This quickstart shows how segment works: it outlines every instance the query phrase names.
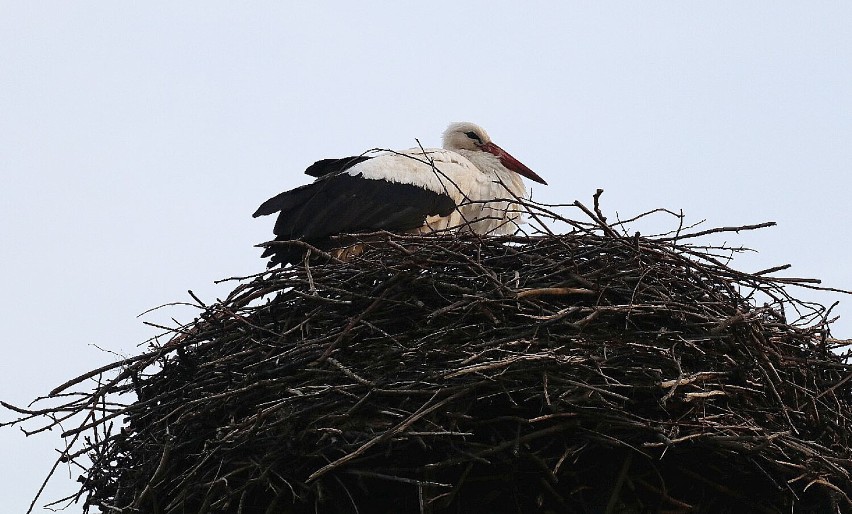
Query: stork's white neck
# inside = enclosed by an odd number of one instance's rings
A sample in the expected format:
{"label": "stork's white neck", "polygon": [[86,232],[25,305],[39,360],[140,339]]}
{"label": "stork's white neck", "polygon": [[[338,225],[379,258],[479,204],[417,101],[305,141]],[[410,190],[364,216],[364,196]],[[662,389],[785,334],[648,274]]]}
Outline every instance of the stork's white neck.
{"label": "stork's white neck", "polygon": [[[488,175],[491,180],[504,184],[513,195],[522,198],[527,198],[527,193],[525,185],[521,176],[503,166],[498,157],[490,153],[482,151],[456,150],[466,158],[480,170],[483,174]],[[507,198],[511,196],[507,194]]]}

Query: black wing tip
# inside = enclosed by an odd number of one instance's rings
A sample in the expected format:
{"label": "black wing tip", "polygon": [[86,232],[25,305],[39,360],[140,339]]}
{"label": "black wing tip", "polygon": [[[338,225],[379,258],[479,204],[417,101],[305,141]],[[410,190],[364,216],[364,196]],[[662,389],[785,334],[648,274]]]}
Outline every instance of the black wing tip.
{"label": "black wing tip", "polygon": [[337,161],[337,159],[333,159],[324,159],[317,161],[308,167],[304,172],[307,175],[313,177],[318,178],[327,174],[330,173],[329,165]]}
{"label": "black wing tip", "polygon": [[281,196],[276,194],[276,196],[265,201],[260,205],[252,215],[253,219],[254,218],[271,214],[280,210],[280,206],[279,208],[274,207],[277,202],[274,202]]}
{"label": "black wing tip", "polygon": [[257,217],[268,215],[273,213],[277,211],[274,210],[264,209],[264,205],[261,205],[252,215],[253,218],[259,218]]}
{"label": "black wing tip", "polygon": [[300,261],[301,255],[299,251],[274,245],[274,241],[254,245],[264,249],[260,257],[263,259],[268,258],[267,268],[272,268],[281,265],[282,268],[288,264],[295,264]]}
{"label": "black wing tip", "polygon": [[286,198],[296,191],[302,188],[298,188],[295,190],[283,192],[263,202],[252,215],[255,218],[275,213],[280,211],[285,208]]}
{"label": "black wing tip", "polygon": [[252,215],[253,218],[257,218],[263,216],[273,214],[280,211],[282,207],[273,205],[267,205],[271,202],[266,202],[260,206]]}
{"label": "black wing tip", "polygon": [[340,158],[330,158],[317,161],[306,169],[304,173],[307,175],[318,178],[339,173],[344,171],[362,162],[372,158],[373,157],[363,155]]}

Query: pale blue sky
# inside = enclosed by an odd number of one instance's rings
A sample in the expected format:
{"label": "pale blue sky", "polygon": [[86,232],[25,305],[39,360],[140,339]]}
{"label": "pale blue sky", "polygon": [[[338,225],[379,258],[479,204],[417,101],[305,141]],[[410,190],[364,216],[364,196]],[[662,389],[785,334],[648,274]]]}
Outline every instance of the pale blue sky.
{"label": "pale blue sky", "polygon": [[[589,201],[596,188],[605,188],[604,209],[626,215],[656,207],[683,208],[691,221],[707,219],[707,227],[774,220],[778,227],[729,239],[761,250],[734,262],[747,271],[791,262],[789,275],[819,277],[835,287],[852,288],[848,194],[852,157],[852,4],[841,2],[430,2],[238,3],[205,0],[189,2],[0,1],[0,229],[2,351],[0,398],[22,404],[69,378],[114,359],[108,352],[131,355],[142,341],[158,333],[136,316],[152,306],[188,299],[187,288],[209,301],[227,292],[215,279],[261,271],[264,265],[254,244],[269,238],[272,220],[250,218],[257,205],[273,194],[307,181],[301,170],[319,158],[356,154],[373,147],[410,148],[416,138],[433,147],[449,121],[469,120],[482,124],[496,141],[549,181],[550,187],[534,186],[536,199],[549,202]],[[23,512],[52,462],[58,434],[27,438],[9,429],[0,431],[0,496],[4,512]],[[798,295],[826,302],[842,299],[835,335],[852,337],[852,299],[802,292]],[[157,323],[190,319],[193,312],[172,307],[142,318]],[[71,491],[75,483],[60,476],[46,498]]]}

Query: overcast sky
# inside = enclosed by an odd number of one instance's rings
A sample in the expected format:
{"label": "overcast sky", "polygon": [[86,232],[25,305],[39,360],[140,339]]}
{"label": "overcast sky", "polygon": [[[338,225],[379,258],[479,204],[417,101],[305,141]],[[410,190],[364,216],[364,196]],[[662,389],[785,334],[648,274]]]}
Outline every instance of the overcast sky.
{"label": "overcast sky", "polygon": [[[486,127],[493,139],[551,183],[533,188],[537,200],[551,202],[590,201],[595,189],[604,188],[603,209],[625,216],[658,207],[684,210],[691,221],[708,220],[704,227],[778,221],[778,227],[728,238],[760,252],[736,259],[733,265],[748,272],[790,262],[789,276],[819,277],[832,286],[851,289],[849,175],[852,163],[852,2],[484,2],[300,2],[151,2],[23,1],[0,1],[0,298],[2,333],[0,399],[23,404],[72,377],[140,349],[136,346],[159,331],[141,323],[191,319],[194,313],[174,306],[137,319],[144,310],[169,302],[189,300],[188,289],[210,302],[234,285],[214,286],[214,280],[261,271],[265,265],[253,245],[269,238],[273,219],[251,219],[255,207],[269,196],[307,181],[301,172],[318,158],[352,155],[374,147],[438,146],[441,132],[450,121],[474,121]],[[0,429],[0,510],[23,513],[48,470],[60,441],[56,432],[26,439],[17,429]],[[852,299],[800,291],[797,295],[829,303],[841,299],[835,336],[852,338]],[[64,470],[39,504],[73,489],[77,472]]]}

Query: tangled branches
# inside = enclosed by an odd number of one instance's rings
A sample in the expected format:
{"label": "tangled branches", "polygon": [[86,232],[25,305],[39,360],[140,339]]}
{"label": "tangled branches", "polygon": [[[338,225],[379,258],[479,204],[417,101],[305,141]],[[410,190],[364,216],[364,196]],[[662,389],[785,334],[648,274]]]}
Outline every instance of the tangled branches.
{"label": "tangled branches", "polygon": [[[78,377],[54,391],[57,395],[105,373],[93,391],[71,394],[62,406],[40,411],[18,410],[27,418],[48,414],[55,420],[82,414],[86,420],[63,435],[73,438],[64,459],[90,458],[81,478],[85,508],[117,513],[392,512],[852,512],[849,363],[831,351],[844,342],[830,338],[826,309],[790,297],[790,283],[816,288],[813,281],[773,277],[770,270],[749,274],[732,269],[718,257],[719,249],[686,245],[694,236],[750,226],[651,237],[629,236],[603,218],[596,200],[593,210],[577,204],[593,222],[573,224],[568,234],[544,233],[503,237],[371,235],[360,239],[364,252],[349,263],[313,261],[243,279],[224,302],[202,307],[202,316],[147,353]],[[532,217],[569,222],[540,205]]]}

